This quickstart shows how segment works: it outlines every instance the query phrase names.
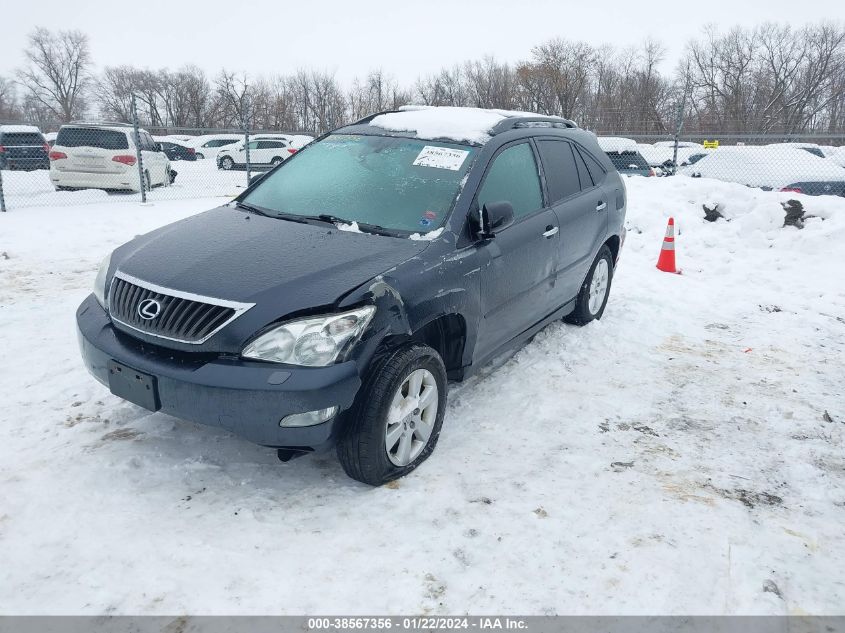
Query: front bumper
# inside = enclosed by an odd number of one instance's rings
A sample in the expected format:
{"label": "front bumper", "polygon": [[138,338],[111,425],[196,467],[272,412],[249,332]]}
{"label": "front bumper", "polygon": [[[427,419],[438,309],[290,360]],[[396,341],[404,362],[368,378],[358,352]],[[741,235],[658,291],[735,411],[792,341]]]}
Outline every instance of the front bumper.
{"label": "front bumper", "polygon": [[204,354],[187,354],[148,345],[117,330],[91,294],[79,307],[76,314],[80,348],[86,368],[99,381],[108,387],[108,361],[113,360],[155,377],[162,412],[184,419],[225,429],[258,444],[274,447],[319,447],[333,440],[337,416],[325,423],[309,427],[285,428],[279,426],[280,420],[287,415],[337,406],[341,412],[351,406],[361,384],[357,363],[352,361],[321,368],[306,368],[247,361]]}

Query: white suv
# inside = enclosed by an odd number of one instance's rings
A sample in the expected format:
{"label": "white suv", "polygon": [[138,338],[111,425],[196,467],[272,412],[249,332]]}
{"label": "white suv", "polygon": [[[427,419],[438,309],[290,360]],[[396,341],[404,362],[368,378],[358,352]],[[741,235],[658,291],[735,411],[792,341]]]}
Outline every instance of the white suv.
{"label": "white suv", "polygon": [[[258,138],[249,141],[249,157],[251,165],[260,166],[268,165],[273,166],[278,165],[298,150],[291,147],[288,141],[280,138]],[[217,160],[218,168],[228,170],[246,165],[246,153],[245,146],[242,142],[236,145],[224,148],[218,153]]]}
{"label": "white suv", "polygon": [[[49,155],[51,182],[57,190],[70,189],[91,189],[140,191],[141,181],[137,164],[137,152],[132,126],[117,124],[69,124],[61,127]],[[143,183],[147,190],[157,186],[168,186],[171,182],[171,169],[169,160],[146,130],[140,130],[140,151],[143,168]]]}
{"label": "white suv", "polygon": [[243,135],[235,134],[217,134],[215,135],[204,135],[195,137],[186,143],[189,147],[194,147],[197,160],[208,159],[216,159],[218,151],[222,148],[236,143],[243,139]]}

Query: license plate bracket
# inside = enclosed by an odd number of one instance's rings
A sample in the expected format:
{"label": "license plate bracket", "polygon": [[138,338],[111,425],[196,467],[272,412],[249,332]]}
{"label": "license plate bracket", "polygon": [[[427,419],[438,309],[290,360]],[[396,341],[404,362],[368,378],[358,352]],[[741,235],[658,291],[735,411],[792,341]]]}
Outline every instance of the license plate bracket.
{"label": "license plate bracket", "polygon": [[108,377],[110,390],[115,395],[151,411],[158,411],[161,407],[158,393],[156,377],[139,371],[113,360],[109,360],[107,365],[109,373]]}

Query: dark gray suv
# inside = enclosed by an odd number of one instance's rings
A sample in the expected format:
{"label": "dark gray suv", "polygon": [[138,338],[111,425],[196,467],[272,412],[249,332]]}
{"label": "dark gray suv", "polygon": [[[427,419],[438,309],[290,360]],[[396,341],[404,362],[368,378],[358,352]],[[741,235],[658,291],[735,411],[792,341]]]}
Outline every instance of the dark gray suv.
{"label": "dark gray suv", "polygon": [[375,115],[321,137],[253,184],[234,202],[153,231],[118,248],[103,262],[92,293],[77,310],[81,349],[87,368],[115,394],[148,409],[224,428],[260,444],[276,448],[283,460],[332,445],[349,476],[375,486],[409,473],[433,452],[444,419],[448,381],[462,381],[491,359],[523,343],[548,324],[561,318],[580,325],[602,316],[625,233],[626,186],[592,134],[561,118],[462,108],[408,109]]}

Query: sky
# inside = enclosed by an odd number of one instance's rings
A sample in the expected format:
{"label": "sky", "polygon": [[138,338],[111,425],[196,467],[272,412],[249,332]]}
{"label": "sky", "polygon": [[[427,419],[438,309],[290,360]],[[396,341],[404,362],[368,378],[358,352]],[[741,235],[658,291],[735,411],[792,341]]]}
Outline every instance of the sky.
{"label": "sky", "polygon": [[827,19],[845,20],[845,3],[840,0],[805,0],[797,13],[794,0],[718,0],[674,2],[619,0],[572,2],[545,0],[425,0],[414,2],[399,0],[295,0],[242,0],[143,0],[136,20],[133,4],[85,0],[37,0],[33,3],[0,0],[0,16],[4,25],[0,46],[0,75],[10,75],[22,62],[26,36],[36,25],[52,29],[79,29],[88,34],[96,67],[130,64],[141,67],[174,69],[192,62],[214,75],[222,68],[257,75],[287,74],[308,66],[333,72],[344,84],[374,68],[381,68],[404,84],[410,84],[419,76],[462,61],[492,54],[497,60],[512,62],[527,58],[533,45],[555,37],[583,40],[593,44],[635,45],[648,37],[658,38],[667,47],[666,69],[671,71],[689,39],[700,35],[704,24],[714,23],[722,27],[788,19],[793,24]]}

